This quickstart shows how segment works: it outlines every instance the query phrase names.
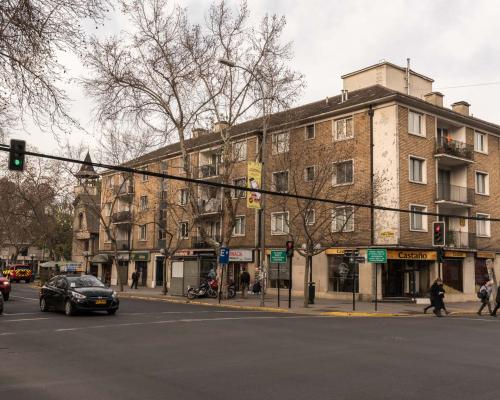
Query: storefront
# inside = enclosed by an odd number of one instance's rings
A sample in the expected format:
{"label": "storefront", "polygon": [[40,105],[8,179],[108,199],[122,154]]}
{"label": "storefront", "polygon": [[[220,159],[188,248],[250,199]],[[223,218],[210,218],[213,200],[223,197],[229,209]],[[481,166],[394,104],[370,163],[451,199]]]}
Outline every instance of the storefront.
{"label": "storefront", "polygon": [[228,276],[229,282],[233,281],[235,285],[236,291],[240,291],[239,284],[240,286],[239,278],[241,273],[245,268],[248,272],[248,263],[253,263],[253,249],[230,249],[229,254]]}
{"label": "storefront", "polygon": [[429,291],[431,283],[431,269],[435,264],[437,257],[436,251],[418,250],[387,250],[387,264],[382,265],[382,297],[387,298],[423,297]]}
{"label": "storefront", "polygon": [[150,252],[132,252],[131,255],[131,261],[135,261],[135,271],[139,273],[139,280],[138,285],[145,287],[147,286],[148,278],[148,264],[150,260]]}
{"label": "storefront", "polygon": [[448,293],[464,293],[464,260],[468,254],[466,252],[456,251],[444,251],[444,259],[442,265],[442,274],[443,282]]}
{"label": "storefront", "polygon": [[354,284],[354,292],[359,292],[359,266],[356,264],[351,264],[349,258],[344,255],[344,249],[329,249],[327,258],[328,266],[328,292],[347,292],[352,293]]}

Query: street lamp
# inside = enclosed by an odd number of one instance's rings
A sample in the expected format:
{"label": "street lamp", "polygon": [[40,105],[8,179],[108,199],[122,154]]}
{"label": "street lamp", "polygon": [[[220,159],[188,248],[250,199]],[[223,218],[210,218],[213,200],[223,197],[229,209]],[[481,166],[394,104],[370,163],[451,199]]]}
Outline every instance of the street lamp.
{"label": "street lamp", "polygon": [[85,251],[84,250],[83,255],[85,258],[85,274],[88,274],[88,260],[90,253],[89,251]]}
{"label": "street lamp", "polygon": [[[265,172],[266,140],[267,132],[266,109],[265,92],[262,83],[253,71],[243,66],[238,65],[231,60],[220,58],[219,63],[230,68],[239,68],[250,74],[258,84],[262,95],[262,108],[263,114],[262,118],[263,122],[262,133],[262,143],[260,151],[260,159],[262,167],[261,174],[261,189],[265,190]],[[261,299],[261,306],[265,306],[265,225],[265,197],[264,193],[261,193],[261,205],[259,212],[260,244],[260,269],[262,278]]]}
{"label": "street lamp", "polygon": [[159,253],[163,255],[163,283],[162,294],[165,295],[166,295],[168,291],[167,286],[167,270],[166,261],[168,252],[167,251],[165,248],[161,248]]}

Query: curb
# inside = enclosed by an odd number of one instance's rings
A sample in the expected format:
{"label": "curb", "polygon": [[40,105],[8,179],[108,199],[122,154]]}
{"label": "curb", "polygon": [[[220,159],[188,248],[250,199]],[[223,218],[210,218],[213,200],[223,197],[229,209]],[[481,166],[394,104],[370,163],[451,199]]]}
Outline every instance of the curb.
{"label": "curb", "polygon": [[395,313],[380,313],[358,312],[351,312],[334,311],[330,312],[323,312],[318,314],[323,316],[342,317],[411,317],[418,316],[418,314]]}

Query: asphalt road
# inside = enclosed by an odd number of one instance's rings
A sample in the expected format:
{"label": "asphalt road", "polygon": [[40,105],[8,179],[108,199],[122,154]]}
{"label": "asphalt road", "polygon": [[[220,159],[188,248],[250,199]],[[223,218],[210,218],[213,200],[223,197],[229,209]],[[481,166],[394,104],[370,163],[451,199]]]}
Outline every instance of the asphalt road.
{"label": "asphalt road", "polygon": [[71,317],[55,313],[42,313],[38,310],[37,291],[23,284],[13,285],[12,301],[6,303],[6,314],[0,318],[0,399],[28,400],[85,399],[198,399],[260,399],[264,400],[283,399],[498,399],[500,391],[500,321],[488,317],[330,318],[231,310],[189,305],[124,299],[116,316],[94,314]]}

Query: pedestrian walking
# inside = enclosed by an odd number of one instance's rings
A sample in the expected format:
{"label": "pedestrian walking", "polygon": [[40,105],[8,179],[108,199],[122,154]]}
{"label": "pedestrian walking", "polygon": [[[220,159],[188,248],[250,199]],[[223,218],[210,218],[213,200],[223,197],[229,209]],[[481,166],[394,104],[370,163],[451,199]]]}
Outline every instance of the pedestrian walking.
{"label": "pedestrian walking", "polygon": [[208,274],[208,279],[214,280],[216,277],[216,273],[214,268],[213,265]]}
{"label": "pedestrian walking", "polygon": [[240,276],[240,282],[242,294],[242,298],[246,298],[246,295],[249,287],[250,281],[250,275],[246,270],[244,267],[243,270]]}
{"label": "pedestrian walking", "polygon": [[445,311],[446,315],[450,313],[447,311],[444,301],[445,291],[443,284],[442,278],[437,278],[431,287],[431,291],[430,295],[431,299],[431,306],[424,308],[424,314],[429,308],[434,307],[433,313],[438,317],[442,317],[441,309]]}
{"label": "pedestrian walking", "polygon": [[492,292],[493,285],[493,281],[488,281],[483,284],[480,289],[478,293],[478,297],[481,301],[481,305],[477,313],[479,315],[481,315],[483,309],[487,306],[489,312],[491,316],[492,312],[490,301],[490,297]]}
{"label": "pedestrian walking", "polygon": [[135,289],[138,289],[139,273],[137,270],[132,273],[132,283],[131,288],[132,290],[135,286]]}
{"label": "pedestrian walking", "polygon": [[500,288],[497,287],[496,300],[495,298],[496,304],[491,315],[495,317],[497,316],[496,314],[498,309],[500,308]]}
{"label": "pedestrian walking", "polygon": [[431,308],[435,307],[436,301],[438,297],[439,289],[438,279],[436,279],[431,286],[430,291],[430,305],[429,305],[424,308],[424,315]]}

